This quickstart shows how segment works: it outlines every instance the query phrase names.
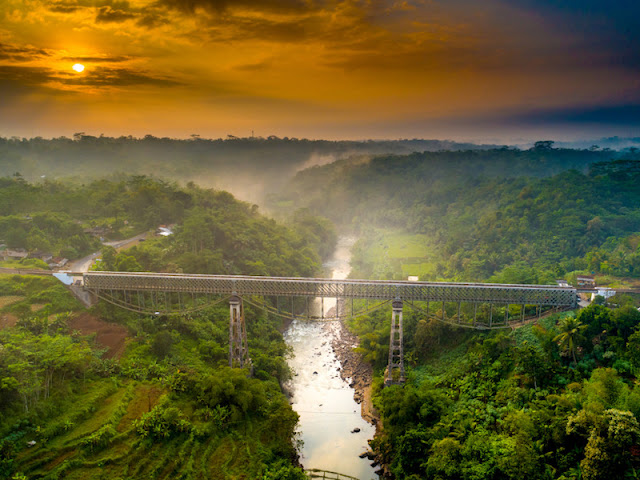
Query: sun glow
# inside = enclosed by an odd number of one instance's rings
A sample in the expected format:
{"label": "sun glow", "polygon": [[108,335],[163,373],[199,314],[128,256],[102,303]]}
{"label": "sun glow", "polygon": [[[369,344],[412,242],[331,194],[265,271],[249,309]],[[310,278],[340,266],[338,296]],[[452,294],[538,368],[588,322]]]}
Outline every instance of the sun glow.
{"label": "sun glow", "polygon": [[73,70],[79,73],[80,73],[85,69],[84,65],[80,64],[74,64],[72,67]]}

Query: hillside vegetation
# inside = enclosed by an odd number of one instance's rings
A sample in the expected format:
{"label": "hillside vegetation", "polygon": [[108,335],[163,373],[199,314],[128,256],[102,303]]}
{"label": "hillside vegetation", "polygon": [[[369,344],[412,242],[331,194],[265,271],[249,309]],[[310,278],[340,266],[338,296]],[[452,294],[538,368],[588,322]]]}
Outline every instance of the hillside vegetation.
{"label": "hillside vegetation", "polygon": [[80,308],[63,286],[54,279],[33,277],[2,276],[0,286],[3,295],[11,295],[14,301],[3,308],[0,314],[17,316],[17,326],[0,330],[0,478],[14,478],[18,471],[28,478],[185,478],[283,478],[284,472],[292,478],[302,478],[292,440],[297,419],[279,385],[290,375],[285,359],[287,351],[278,329],[279,322],[246,308],[255,376],[249,379],[246,371],[228,368],[228,304],[218,304],[191,316],[146,318],[101,306],[92,314],[126,326],[130,333],[126,351],[121,358],[105,358],[105,347],[68,327]]}
{"label": "hillside vegetation", "polygon": [[508,283],[548,283],[573,271],[591,271],[627,277],[640,277],[640,259],[636,234],[640,229],[640,171],[637,160],[601,161],[609,152],[565,150],[539,146],[530,150],[493,150],[477,152],[441,152],[392,157],[378,157],[368,162],[356,163],[342,162],[301,172],[280,199],[301,198],[312,212],[331,218],[343,228],[359,232],[360,240],[354,251],[352,276],[364,278],[406,278],[406,274],[419,275],[423,280],[452,279],[463,281],[486,280]]}
{"label": "hillside vegetation", "polygon": [[[610,300],[613,308],[595,304],[580,311],[545,315],[539,322],[503,332],[479,332],[450,326],[437,320],[443,316],[455,323],[456,305],[432,305],[431,314],[405,307],[404,318],[405,360],[408,372],[406,385],[382,388],[382,378],[388,357],[390,312],[383,310],[347,323],[360,339],[359,353],[375,367],[374,400],[382,419],[381,430],[371,445],[389,478],[449,480],[512,479],[566,480],[571,479],[637,478],[640,467],[640,390],[638,386],[640,323],[637,298],[619,295]],[[353,251],[353,278],[401,278],[418,274],[422,280],[488,281],[510,283],[554,283],[555,278],[575,279],[575,274],[592,272],[631,279],[640,277],[640,163],[636,158],[602,161],[608,152],[562,150],[543,143],[528,151],[442,152],[377,158],[361,162],[341,162],[300,172],[287,191],[272,200],[277,204],[299,195],[312,212],[329,216],[343,228],[357,232],[360,238]],[[496,308],[495,315],[505,315],[504,308]]]}
{"label": "hillside vegetation", "polygon": [[[62,255],[72,259],[102,248],[98,240],[87,231],[97,226],[110,239],[122,238],[155,228],[162,224],[175,224],[175,234],[167,237],[155,237],[115,259],[104,263],[111,269],[137,271],[141,270],[195,273],[239,274],[309,276],[319,270],[321,257],[331,252],[337,238],[331,223],[301,210],[292,215],[287,225],[280,224],[260,214],[256,205],[238,201],[228,192],[201,188],[192,183],[184,187],[148,176],[128,176],[113,180],[99,179],[83,185],[50,181],[34,184],[27,182],[20,176],[0,179],[0,242],[11,248],[24,248],[30,251],[38,250]],[[113,249],[105,248],[106,259],[116,255]]]}
{"label": "hillside vegetation", "polygon": [[[282,321],[246,304],[245,309],[254,373],[228,367],[229,307],[224,301],[204,306],[192,315],[145,317],[100,303],[87,314],[61,283],[52,278],[4,275],[0,281],[0,478],[72,478],[293,479],[305,478],[298,464],[293,435],[297,419],[280,387],[290,374],[286,361],[288,353],[280,332]],[[173,235],[152,237],[132,249],[120,251],[104,246],[98,268],[129,271],[149,270],[173,272],[297,275],[318,276],[322,256],[332,250],[336,235],[331,223],[299,210],[286,226],[259,214],[257,206],[240,202],[226,192],[203,189],[191,184],[185,188],[149,177],[136,176],[77,185],[47,181],[34,185],[17,176],[0,180],[0,196],[9,202],[0,202],[3,240],[11,247],[59,249],[76,248],[78,256],[101,244],[83,230],[88,226],[101,226],[114,239],[166,224],[175,224]],[[124,351],[114,351],[99,333],[109,330],[109,321],[121,325],[110,333],[127,332]],[[85,249],[71,243],[71,233],[88,241]],[[47,241],[46,245],[34,243],[37,237]],[[87,335],[97,325],[101,329]]]}

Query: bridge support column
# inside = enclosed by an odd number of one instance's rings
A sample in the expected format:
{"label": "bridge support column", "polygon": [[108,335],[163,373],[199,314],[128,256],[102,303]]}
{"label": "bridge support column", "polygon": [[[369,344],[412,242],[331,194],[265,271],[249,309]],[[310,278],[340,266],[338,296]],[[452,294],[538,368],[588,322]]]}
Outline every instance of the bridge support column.
{"label": "bridge support column", "polygon": [[253,371],[252,364],[248,352],[248,347],[247,338],[244,315],[244,311],[241,297],[234,295],[230,298],[230,309],[229,352],[229,367],[249,368],[252,373]]}
{"label": "bridge support column", "polygon": [[[389,360],[384,382],[385,386],[396,384],[404,384],[405,380],[405,375],[403,359],[403,332],[402,315],[403,303],[401,299],[397,299],[392,302],[392,313],[390,337],[389,348]],[[394,372],[398,369],[398,375],[394,380]]]}

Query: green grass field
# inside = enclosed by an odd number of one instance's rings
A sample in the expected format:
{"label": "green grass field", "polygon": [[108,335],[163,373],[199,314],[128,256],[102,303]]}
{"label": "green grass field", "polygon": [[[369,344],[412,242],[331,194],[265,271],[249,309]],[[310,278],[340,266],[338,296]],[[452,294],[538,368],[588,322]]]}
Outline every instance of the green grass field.
{"label": "green grass field", "polygon": [[388,230],[377,230],[372,234],[361,240],[362,258],[369,265],[370,272],[366,272],[374,278],[386,278],[405,279],[409,276],[419,276],[422,281],[436,278],[436,266],[440,257],[426,235],[405,233]]}

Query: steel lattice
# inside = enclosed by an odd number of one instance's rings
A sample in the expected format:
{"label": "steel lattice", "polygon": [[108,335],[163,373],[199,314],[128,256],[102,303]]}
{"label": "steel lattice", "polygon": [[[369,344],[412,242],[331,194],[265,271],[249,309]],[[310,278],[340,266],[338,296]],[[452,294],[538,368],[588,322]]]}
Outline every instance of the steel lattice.
{"label": "steel lattice", "polygon": [[97,294],[105,291],[174,292],[236,295],[295,296],[372,299],[383,300],[398,298],[406,301],[457,302],[533,305],[556,307],[574,307],[577,303],[577,293],[575,288],[557,286],[454,283],[355,280],[341,280],[306,278],[233,276],[118,272],[88,272],[83,274],[84,288]]}

